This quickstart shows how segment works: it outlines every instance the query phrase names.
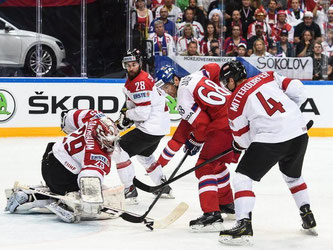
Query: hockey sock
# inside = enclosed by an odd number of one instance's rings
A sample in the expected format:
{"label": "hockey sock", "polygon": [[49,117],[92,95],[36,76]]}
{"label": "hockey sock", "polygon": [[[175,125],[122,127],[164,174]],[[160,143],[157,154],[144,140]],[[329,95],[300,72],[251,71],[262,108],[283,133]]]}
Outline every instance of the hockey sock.
{"label": "hockey sock", "polygon": [[137,158],[141,164],[145,167],[146,171],[149,175],[153,182],[157,185],[161,184],[161,180],[163,176],[162,168],[158,161],[156,163],[155,157],[152,155],[148,157],[141,156],[137,156]]}
{"label": "hockey sock", "polygon": [[226,164],[222,164],[216,167],[216,175],[218,186],[218,195],[219,203],[220,205],[224,205],[229,204],[233,202],[233,195],[230,183],[230,175],[229,171],[225,165]]}
{"label": "hockey sock", "polygon": [[168,164],[168,163],[173,157],[177,151],[181,148],[183,144],[172,139],[167,143],[167,145],[163,150],[159,157],[158,161],[161,165],[163,167]]}
{"label": "hockey sock", "polygon": [[124,184],[125,188],[126,188],[130,187],[133,183],[133,179],[135,176],[135,170],[131,160],[127,160],[127,161],[119,163],[116,164],[117,171],[120,179],[123,184]]}
{"label": "hockey sock", "polygon": [[240,220],[244,218],[250,218],[250,213],[253,210],[255,202],[255,195],[253,191],[252,190],[252,179],[240,173],[236,173],[236,174],[233,180],[233,184],[235,195],[235,201],[234,199],[236,218],[238,220]]}
{"label": "hockey sock", "polygon": [[294,178],[286,176],[287,175],[282,174],[285,181],[288,187],[289,188],[294,199],[298,208],[306,204],[310,204],[309,196],[308,193],[307,186],[302,176],[298,178]]}

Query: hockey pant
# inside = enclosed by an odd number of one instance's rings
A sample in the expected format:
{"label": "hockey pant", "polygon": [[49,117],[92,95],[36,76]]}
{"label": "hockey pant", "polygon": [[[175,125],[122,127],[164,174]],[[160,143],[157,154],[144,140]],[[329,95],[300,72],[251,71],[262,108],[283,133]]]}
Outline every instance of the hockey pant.
{"label": "hockey pant", "polygon": [[[199,197],[202,210],[205,213],[216,211],[220,211],[219,205],[225,205],[233,202],[233,195],[230,183],[230,174],[228,169],[225,164],[233,162],[234,156],[233,152],[230,153],[213,162],[209,163],[195,171],[195,174],[199,181]],[[196,165],[202,164],[201,163],[226,150],[231,148],[232,138],[230,131],[226,130],[216,130],[208,133],[207,138],[199,156],[199,158]]]}

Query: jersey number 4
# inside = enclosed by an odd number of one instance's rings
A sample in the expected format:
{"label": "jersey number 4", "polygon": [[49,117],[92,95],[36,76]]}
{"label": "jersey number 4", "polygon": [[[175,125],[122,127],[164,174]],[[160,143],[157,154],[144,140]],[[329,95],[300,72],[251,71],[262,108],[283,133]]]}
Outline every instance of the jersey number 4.
{"label": "jersey number 4", "polygon": [[284,113],[285,111],[281,102],[278,102],[271,98],[270,97],[267,101],[264,97],[261,92],[258,92],[256,95],[262,105],[269,116],[271,116],[277,111],[281,111],[279,112]]}

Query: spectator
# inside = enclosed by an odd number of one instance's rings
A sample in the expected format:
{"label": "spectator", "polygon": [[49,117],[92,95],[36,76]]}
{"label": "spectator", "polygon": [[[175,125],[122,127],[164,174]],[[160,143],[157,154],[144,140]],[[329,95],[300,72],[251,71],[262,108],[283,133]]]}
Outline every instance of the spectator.
{"label": "spectator", "polygon": [[[196,42],[198,44],[197,49],[199,47],[199,43],[197,39],[194,36],[194,34],[192,26],[190,23],[186,23],[184,27],[184,31],[182,36],[178,38],[177,45],[177,50],[178,54],[181,54],[188,51],[187,50],[188,44],[192,41]],[[199,49],[198,49],[198,50],[199,53]]]}
{"label": "spectator", "polygon": [[212,1],[209,6],[208,11],[208,16],[212,10],[217,9],[221,11],[221,13],[225,13],[225,0],[214,0],[216,1]]}
{"label": "spectator", "polygon": [[154,15],[155,16],[156,9],[159,7],[164,5],[165,0],[149,0],[151,1],[150,8]]}
{"label": "spectator", "polygon": [[153,20],[151,24],[149,29],[149,33],[154,33],[155,31],[155,22],[158,20],[162,21],[164,25],[165,32],[169,34],[173,37],[175,37],[176,33],[176,27],[175,23],[169,20],[168,17],[168,11],[167,7],[163,6],[160,10],[160,17]]}
{"label": "spectator", "polygon": [[250,6],[251,2],[250,0],[242,0],[242,6],[240,10],[242,26],[242,33],[245,38],[247,38],[247,33],[249,25],[255,20],[254,16],[255,10],[254,8]]}
{"label": "spectator", "polygon": [[313,31],[314,33],[314,39],[320,39],[321,37],[321,33],[320,28],[317,24],[313,22],[313,13],[309,11],[306,11],[303,18],[303,22],[299,24],[295,27],[294,34],[294,43],[299,43],[300,41],[301,33],[302,35],[305,30]]}
{"label": "spectator", "polygon": [[240,57],[246,57],[247,55],[247,45],[245,43],[242,43],[238,44],[237,56]]}
{"label": "spectator", "polygon": [[189,0],[189,8],[193,9],[194,13],[194,20],[198,22],[204,27],[206,26],[206,18],[204,13],[202,9],[201,9],[197,6],[198,4],[197,0]]}
{"label": "spectator", "polygon": [[[304,11],[308,11],[312,12],[314,9],[318,0],[299,0],[299,4]],[[292,1],[288,1],[288,8],[291,8],[291,5]]]}
{"label": "spectator", "polygon": [[225,35],[226,38],[230,36],[231,36],[232,32],[232,28],[234,25],[238,25],[241,29],[241,31],[240,35],[243,36],[243,32],[241,18],[240,11],[238,10],[234,10],[233,12],[232,10],[232,15],[231,19],[226,20],[226,25],[227,29]]}
{"label": "spectator", "polygon": [[215,39],[211,41],[211,44],[209,52],[204,55],[206,56],[221,56],[221,48],[220,44],[218,40]]}
{"label": "spectator", "polygon": [[213,9],[209,14],[208,18],[210,22],[212,22],[214,25],[216,30],[219,37],[222,37],[222,34],[225,30],[226,32],[226,28],[223,24],[223,17],[222,12],[218,9]]}
{"label": "spectator", "polygon": [[246,40],[242,37],[240,35],[240,26],[236,25],[235,24],[232,28],[232,36],[227,38],[226,39],[224,43],[223,49],[226,56],[237,56],[238,44],[242,43],[246,44]]}
{"label": "spectator", "polygon": [[279,40],[276,44],[277,46],[277,55],[281,57],[294,57],[294,50],[293,45],[289,42],[288,41],[288,36],[289,34],[287,30],[282,30],[280,33],[280,42]]}
{"label": "spectator", "polygon": [[[210,52],[210,44],[212,40],[214,40],[219,39],[219,38],[214,25],[212,24],[214,23],[209,22],[206,27],[205,31],[205,35],[202,40],[201,38],[200,45],[200,50],[201,54],[205,54],[204,55],[208,53],[209,50]],[[221,38],[220,41],[221,43]]]}
{"label": "spectator", "polygon": [[322,26],[321,25],[321,30],[322,34],[326,40],[327,36],[327,35],[329,31],[333,30],[333,6],[332,6],[328,8],[327,13],[327,22],[324,22]]}
{"label": "spectator", "polygon": [[254,42],[253,47],[253,54],[251,54],[251,57],[260,57],[271,56],[271,54],[266,51],[266,47],[264,41],[261,39],[259,38]]}
{"label": "spectator", "polygon": [[265,19],[267,14],[263,7],[261,7],[255,11],[255,17],[256,21],[249,25],[247,35],[247,39],[249,39],[256,34],[255,30],[255,26],[257,23],[261,23],[263,27],[263,30],[264,34],[271,35],[271,29],[269,25],[265,22]]}
{"label": "spectator", "polygon": [[304,30],[301,36],[301,40],[296,46],[296,53],[297,57],[302,57],[313,56],[313,48],[314,42],[313,37],[313,32],[309,30]]}
{"label": "spectator", "polygon": [[208,12],[209,6],[214,0],[202,0],[202,3],[203,7],[202,5],[203,9],[202,9],[204,12],[205,16],[208,16]]}
{"label": "spectator", "polygon": [[181,9],[173,4],[173,0],[165,0],[165,4],[164,5],[157,8],[156,13],[156,18],[159,18],[160,16],[160,11],[163,6],[167,7],[168,11],[169,11],[168,15],[168,19],[173,22],[176,23],[181,21],[182,19],[182,13]]}
{"label": "spectator", "polygon": [[290,25],[294,27],[301,23],[303,23],[302,22],[304,15],[304,10],[300,8],[300,5],[299,0],[291,0],[291,7],[288,9],[287,14],[287,21]]}
{"label": "spectator", "polygon": [[277,22],[277,1],[275,0],[270,0],[268,6],[266,19],[265,22],[270,26],[271,30],[273,27]]}
{"label": "spectator", "polygon": [[185,24],[191,24],[193,29],[195,39],[201,40],[202,39],[204,35],[204,31],[203,28],[199,22],[195,21],[194,20],[194,13],[193,9],[189,8],[187,8],[184,13],[184,21],[176,25],[177,27],[177,33],[179,38],[182,35]]}
{"label": "spectator", "polygon": [[176,0],[174,1],[176,6],[178,6],[181,10],[183,13],[188,6],[188,0]]}
{"label": "spectator", "polygon": [[327,66],[328,62],[328,57],[322,53],[323,51],[323,49],[321,43],[317,42],[314,44],[313,51],[313,80],[322,80],[324,75],[326,80],[327,76],[327,72],[328,68]]}
{"label": "spectator", "polygon": [[277,16],[277,22],[273,27],[273,35],[276,41],[279,41],[280,39],[281,32],[282,30],[286,30],[288,33],[288,41],[291,43],[293,43],[294,39],[294,30],[292,26],[286,22],[287,16],[286,12],[283,10],[279,10]]}
{"label": "spectator", "polygon": [[133,13],[133,19],[132,24],[133,22],[134,28],[135,26],[140,33],[140,36],[142,40],[146,40],[148,37],[148,32],[150,24],[153,20],[153,18],[152,11],[146,8],[146,5],[145,0],[136,0],[136,8],[134,12]]}
{"label": "spectator", "polygon": [[333,80],[333,57],[331,57],[333,56],[329,57],[328,64],[328,70],[327,72],[328,76],[328,80]]}
{"label": "spectator", "polygon": [[327,34],[327,36],[326,40],[322,43],[323,51],[323,52],[326,56],[331,57],[333,56],[333,29],[330,29]]}
{"label": "spectator", "polygon": [[154,22],[155,28],[155,33],[151,33],[150,36],[150,40],[154,41],[153,42],[153,50],[154,56],[170,56],[175,55],[175,46],[174,41],[172,36],[165,32],[163,20],[158,20]]}
{"label": "spectator", "polygon": [[180,54],[183,56],[198,56],[202,55],[198,52],[198,43],[195,41],[190,41],[188,45],[186,50]]}
{"label": "spectator", "polygon": [[247,42],[248,50],[248,55],[250,56],[253,52],[253,47],[254,41],[255,41],[259,38],[264,41],[266,49],[270,49],[273,42],[273,40],[269,38],[266,34],[263,33],[263,23],[256,22],[255,25],[255,29],[256,35],[251,37]]}
{"label": "spectator", "polygon": [[274,57],[280,57],[280,55],[278,53],[277,44],[274,42],[272,45],[270,52],[270,55]]}

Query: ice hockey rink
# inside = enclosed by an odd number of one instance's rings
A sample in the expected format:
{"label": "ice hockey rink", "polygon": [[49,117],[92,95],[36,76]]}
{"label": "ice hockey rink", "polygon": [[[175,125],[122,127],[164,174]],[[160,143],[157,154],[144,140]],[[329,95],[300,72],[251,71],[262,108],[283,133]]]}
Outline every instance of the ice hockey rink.
{"label": "ice hockey rink", "polygon": [[[12,187],[15,181],[30,185],[37,184],[42,180],[40,172],[40,161],[46,145],[50,141],[61,140],[61,137],[40,137],[32,138],[0,138],[0,166],[1,170],[0,195],[0,250],[34,250],[85,249],[98,250],[105,249],[109,250],[118,249],[144,250],[155,249],[161,250],[196,249],[212,250],[217,249],[303,249],[321,249],[326,250],[333,249],[333,218],[333,190],[332,186],[333,168],[333,138],[310,138],[308,149],[303,168],[303,175],[308,186],[311,202],[311,207],[317,222],[318,237],[305,235],[300,232],[301,220],[293,199],[276,166],[258,183],[254,183],[254,191],[256,195],[256,202],[253,214],[254,245],[250,247],[243,247],[225,246],[218,242],[218,233],[191,233],[188,226],[189,221],[198,217],[202,214],[199,205],[196,177],[191,174],[173,183],[172,187],[176,198],[172,200],[160,199],[151,212],[149,216],[157,219],[166,216],[181,201],[188,203],[189,208],[185,214],[166,229],[156,229],[152,232],[142,224],[135,224],[124,221],[120,218],[106,221],[85,221],[75,224],[67,224],[58,220],[55,215],[41,215],[31,214],[27,215],[9,214],[3,212],[6,204],[4,189]],[[155,197],[151,194],[139,191],[139,205],[127,206],[127,210],[143,215]],[[105,180],[105,185],[114,186],[120,184],[114,165],[110,174]],[[163,169],[168,177],[183,155],[180,150],[172,161]],[[134,160],[136,167],[137,178],[148,184],[152,184],[149,177],[145,175],[143,167]],[[188,157],[179,172],[194,166],[197,157]],[[162,141],[158,149],[155,153],[157,157],[169,138],[165,137]],[[230,166],[231,180],[235,169],[235,165]],[[225,222],[226,227],[232,226],[234,222]]]}

